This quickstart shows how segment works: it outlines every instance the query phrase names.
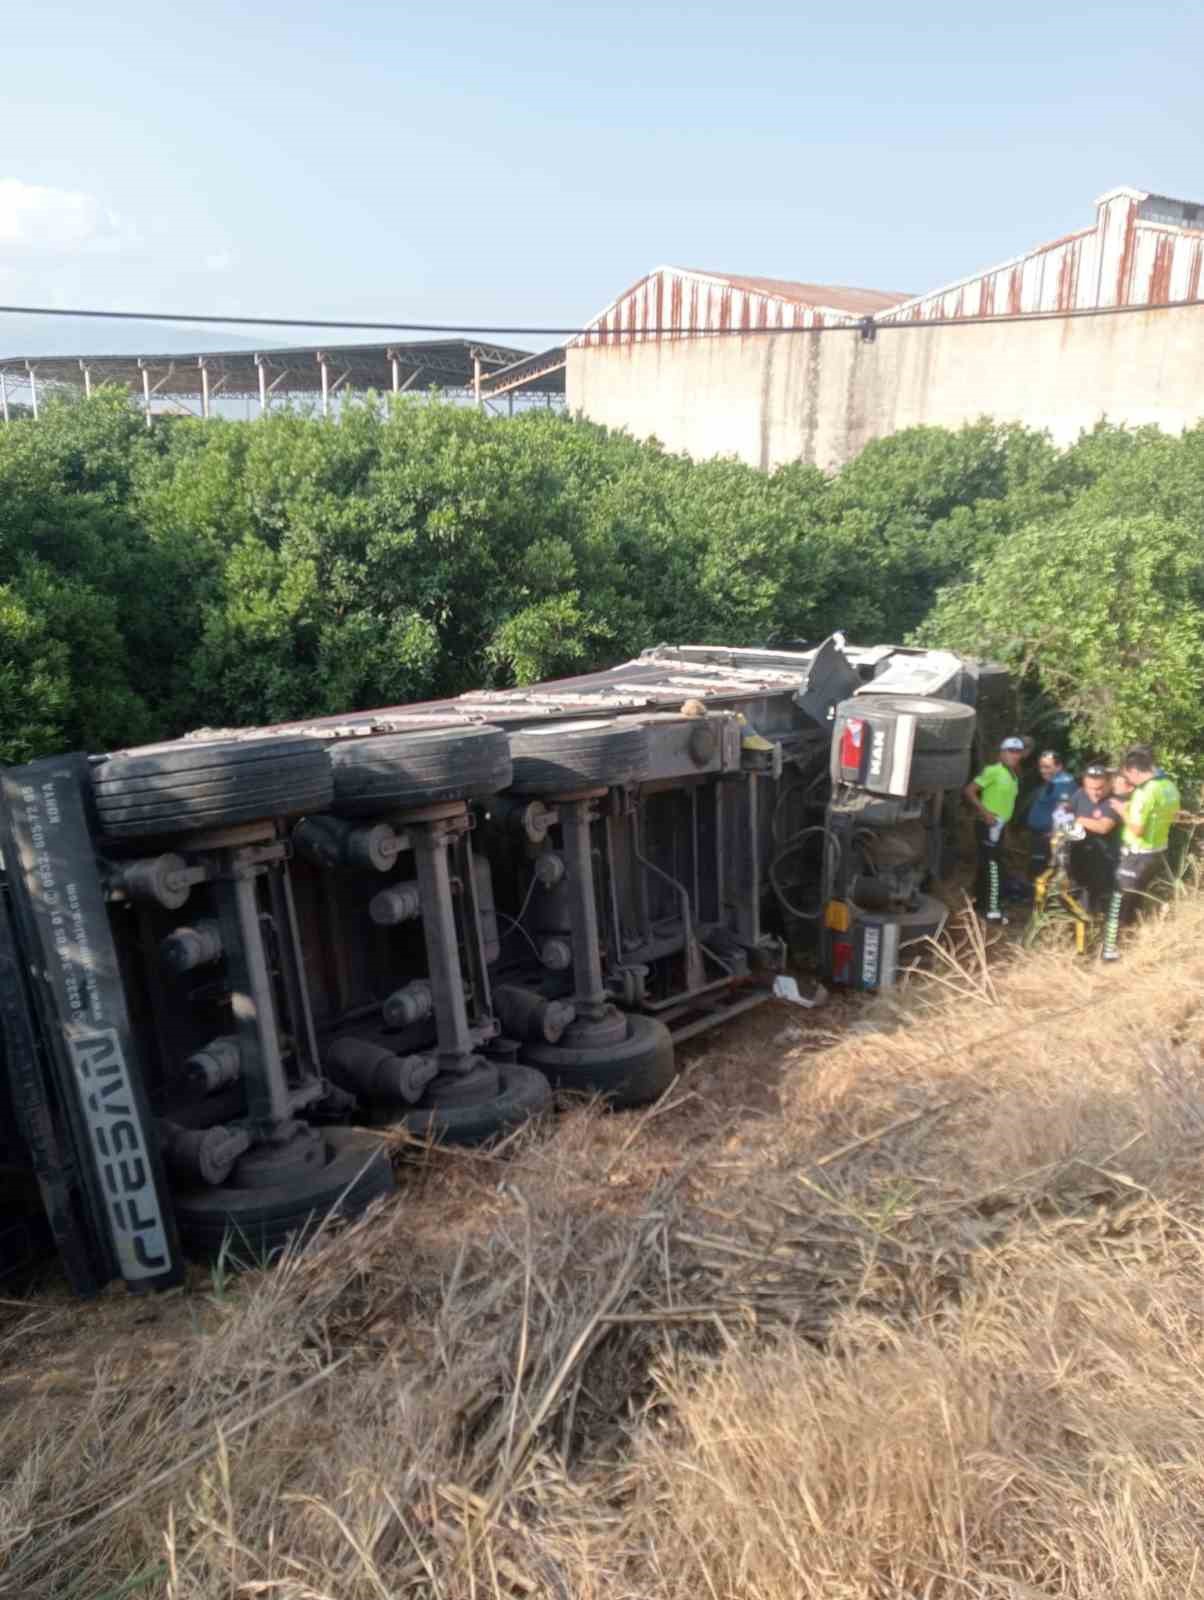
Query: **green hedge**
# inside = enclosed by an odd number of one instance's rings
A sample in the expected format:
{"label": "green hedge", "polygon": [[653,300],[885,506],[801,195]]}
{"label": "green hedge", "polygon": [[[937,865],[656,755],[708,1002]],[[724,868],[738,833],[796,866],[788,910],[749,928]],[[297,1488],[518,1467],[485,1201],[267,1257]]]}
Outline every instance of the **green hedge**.
{"label": "green hedge", "polygon": [[450,404],[351,405],[336,424],[286,410],[254,423],[160,419],[151,431],[116,391],[0,428],[0,760],[13,761],[62,748],[108,748],[204,726],[241,725],[370,706],[591,669],[667,639],[749,643],[845,631],[853,639],[920,639],[1002,657],[1021,669],[1032,715],[1056,701],[1070,718],[1064,734],[1082,750],[1153,736],[1185,775],[1196,770],[1201,742],[1201,517],[1204,510],[1204,432],[1179,438],[1102,428],[1061,454],[1041,435],[984,421],[959,430],[915,429],[873,444],[834,478],[798,464],[767,475],[731,461],[693,462],[604,429],[539,412],[502,422]]}

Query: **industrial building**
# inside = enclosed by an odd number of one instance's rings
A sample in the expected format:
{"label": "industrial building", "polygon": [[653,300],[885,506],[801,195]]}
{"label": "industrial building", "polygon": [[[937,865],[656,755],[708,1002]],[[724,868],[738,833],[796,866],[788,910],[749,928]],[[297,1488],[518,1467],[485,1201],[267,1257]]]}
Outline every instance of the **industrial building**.
{"label": "industrial building", "polygon": [[1204,250],[1204,205],[1121,187],[1098,199],[1093,223],[1004,263],[920,296],[659,267],[606,307],[566,349],[569,410],[698,458],[731,455],[767,469],[796,460],[837,468],[871,440],[920,423],[958,425],[985,415],[1047,429],[1058,443],[1068,443],[1100,419],[1181,430],[1204,415],[1204,316],[1199,311]]}
{"label": "industrial building", "polygon": [[561,404],[564,392],[564,354],[550,361],[524,350],[481,340],[442,338],[402,343],[263,348],[82,356],[38,355],[0,357],[0,419],[8,421],[11,408],[37,416],[40,395],[76,388],[86,395],[103,383],[124,386],[141,404],[148,419],[163,413],[221,414],[234,401],[243,403],[246,415],[292,401],[315,406],[328,416],[346,395],[432,392],[494,410],[501,401],[512,414],[516,398],[525,403]]}
{"label": "industrial building", "polygon": [[38,412],[40,397],[55,390],[121,383],[152,418],[163,410],[248,416],[292,400],[332,415],[351,393],[435,392],[501,415],[532,404],[558,407],[699,459],[728,455],[768,470],[796,460],[836,469],[872,440],[917,424],[959,425],[983,416],[1043,428],[1064,445],[1101,419],[1180,431],[1204,415],[1204,313],[1204,204],[1118,187],[1097,199],[1091,223],[1007,261],[920,295],[661,265],[618,296],[566,344],[536,354],[485,339],[433,338],[413,342],[100,355],[0,355],[0,418]]}
{"label": "industrial building", "polygon": [[818,328],[876,315],[910,302],[905,294],[853,288],[815,285],[769,278],[733,276],[665,266],[653,271],[612,302],[574,343],[575,347],[592,347],[695,334],[723,334],[781,329]]}

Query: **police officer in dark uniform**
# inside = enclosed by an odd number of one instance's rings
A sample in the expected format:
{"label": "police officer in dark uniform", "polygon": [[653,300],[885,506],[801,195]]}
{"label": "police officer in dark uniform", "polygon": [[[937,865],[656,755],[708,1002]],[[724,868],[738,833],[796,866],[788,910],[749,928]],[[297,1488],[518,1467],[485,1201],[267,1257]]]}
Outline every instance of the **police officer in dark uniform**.
{"label": "police officer in dark uniform", "polygon": [[1085,837],[1072,846],[1070,855],[1071,873],[1075,884],[1086,892],[1090,912],[1101,915],[1106,914],[1114,888],[1119,853],[1121,818],[1112,801],[1112,779],[1108,768],[1100,763],[1092,763],[1084,771],[1081,785],[1071,797],[1070,808]]}

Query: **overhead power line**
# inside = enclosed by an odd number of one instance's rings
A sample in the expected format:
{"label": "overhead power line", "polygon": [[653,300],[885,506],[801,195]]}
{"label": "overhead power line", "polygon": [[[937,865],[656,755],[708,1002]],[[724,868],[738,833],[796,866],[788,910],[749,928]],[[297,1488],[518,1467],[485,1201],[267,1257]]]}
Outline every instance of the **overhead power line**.
{"label": "overhead power line", "polygon": [[850,313],[847,321],[812,326],[714,327],[649,327],[605,329],[596,322],[586,327],[440,324],[394,321],[337,320],[316,318],[259,317],[149,311],[138,312],[40,306],[0,305],[0,314],[85,319],[256,327],[279,327],[387,333],[421,333],[486,336],[509,335],[562,338],[602,334],[604,343],[619,343],[654,337],[708,336],[750,336],[758,334],[820,334],[873,329],[875,333],[911,328],[1028,322],[1100,316],[1204,306],[1204,300],[1028,312],[986,316],[885,320]]}
{"label": "overhead power line", "polygon": [[0,305],[0,314],[19,314],[23,315],[151,322],[184,322],[215,325],[309,328],[381,332],[417,332],[488,335],[505,332],[530,335],[569,336],[586,330],[571,328],[535,327],[470,327],[459,324],[440,324],[307,318],[231,316],[150,311],[138,312],[36,306]]}

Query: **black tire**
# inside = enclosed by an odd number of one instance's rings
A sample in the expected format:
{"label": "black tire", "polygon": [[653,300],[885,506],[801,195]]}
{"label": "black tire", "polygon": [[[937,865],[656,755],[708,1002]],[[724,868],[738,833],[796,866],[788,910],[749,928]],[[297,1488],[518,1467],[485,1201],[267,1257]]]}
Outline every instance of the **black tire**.
{"label": "black tire", "polygon": [[414,1137],[447,1145],[476,1145],[511,1131],[547,1109],[552,1097],[550,1084],[543,1072],[518,1063],[501,1062],[497,1068],[502,1090],[496,1098],[458,1106],[448,1105],[393,1112],[378,1111],[373,1121],[389,1125],[402,1125]]}
{"label": "black tire", "polygon": [[857,795],[855,800],[842,802],[841,812],[850,816],[857,826],[878,829],[892,827],[898,824],[904,803],[901,799],[873,796],[862,792]]}
{"label": "black tire", "polygon": [[911,791],[961,788],[969,780],[971,764],[971,750],[951,752],[916,752],[912,759],[910,786]]}
{"label": "black tire", "polygon": [[903,714],[916,717],[915,753],[969,751],[973,740],[976,721],[975,708],[956,702],[906,695],[865,694],[843,702],[837,707],[837,724],[848,716],[870,716],[881,718]]}
{"label": "black tire", "polygon": [[602,1095],[614,1109],[642,1105],[659,1097],[673,1080],[675,1070],[674,1047],[671,1035],[662,1022],[637,1014],[627,1015],[627,1038],[617,1043],[586,1048],[538,1043],[524,1045],[525,1057],[547,1075],[554,1087],[571,1091]]}
{"label": "black tire", "polygon": [[445,729],[347,739],[328,746],[334,786],[334,810],[339,814],[362,815],[417,808],[446,801],[488,798],[511,785],[510,744],[503,730],[489,725],[458,729]]}
{"label": "black tire", "polygon": [[597,787],[613,787],[641,782],[647,775],[650,757],[649,737],[644,725],[633,719],[579,720],[528,727],[510,734],[513,775],[512,789],[519,794],[553,794]]}
{"label": "black tire", "polygon": [[900,953],[923,940],[934,938],[945,925],[949,914],[945,905],[934,896],[921,895],[916,909],[904,912],[864,912],[857,917],[860,924],[883,926],[889,922],[899,928],[899,942],[898,949]]}
{"label": "black tire", "polygon": [[387,1152],[379,1140],[359,1129],[334,1127],[323,1129],[327,1160],[321,1171],[295,1183],[263,1188],[209,1187],[173,1192],[172,1200],[184,1252],[205,1260],[216,1256],[227,1239],[234,1258],[254,1264],[269,1258],[283,1248],[292,1236],[312,1234],[328,1216],[351,1218],[363,1212],[374,1199],[392,1193],[396,1184]]}
{"label": "black tire", "polygon": [[328,809],[333,791],[329,760],[323,742],[310,737],[267,737],[238,740],[179,742],[110,755],[93,764],[92,779],[97,816],[103,833],[116,837],[164,836]]}

